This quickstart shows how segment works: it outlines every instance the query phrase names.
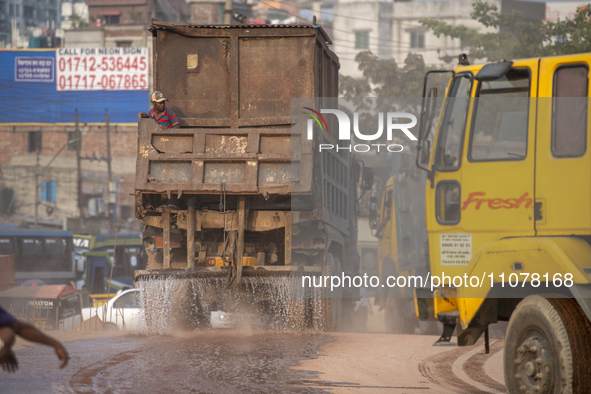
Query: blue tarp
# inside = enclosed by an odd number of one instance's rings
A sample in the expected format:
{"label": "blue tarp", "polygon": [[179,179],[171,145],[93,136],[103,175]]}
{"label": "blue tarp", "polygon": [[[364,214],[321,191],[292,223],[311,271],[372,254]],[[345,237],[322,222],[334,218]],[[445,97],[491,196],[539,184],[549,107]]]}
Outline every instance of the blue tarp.
{"label": "blue tarp", "polygon": [[137,90],[63,91],[57,91],[55,74],[51,81],[35,80],[36,76],[32,76],[33,81],[20,81],[15,69],[15,57],[29,57],[44,60],[53,59],[53,73],[55,73],[55,66],[56,50],[0,50],[0,94],[4,104],[8,109],[0,123],[74,123],[75,109],[78,109],[79,123],[102,123],[105,119],[105,109],[107,107],[111,123],[137,123],[137,113],[141,111],[148,112],[150,107],[148,90]]}

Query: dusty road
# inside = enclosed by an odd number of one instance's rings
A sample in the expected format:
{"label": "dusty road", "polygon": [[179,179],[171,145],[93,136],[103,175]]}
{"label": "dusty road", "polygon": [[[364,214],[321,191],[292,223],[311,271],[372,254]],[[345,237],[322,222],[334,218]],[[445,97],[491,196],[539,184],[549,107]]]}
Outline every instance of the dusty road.
{"label": "dusty road", "polygon": [[73,358],[64,370],[59,370],[52,349],[20,343],[16,352],[21,366],[19,373],[10,375],[0,371],[0,393],[140,393],[250,393],[273,392],[308,393],[334,392],[361,393],[504,393],[502,381],[502,340],[492,340],[490,355],[485,355],[483,346],[453,348],[431,347],[434,337],[369,333],[365,334],[343,334],[225,331],[205,331],[180,334],[176,336],[142,336],[130,334],[99,333],[97,338],[90,338],[90,333],[58,333]]}

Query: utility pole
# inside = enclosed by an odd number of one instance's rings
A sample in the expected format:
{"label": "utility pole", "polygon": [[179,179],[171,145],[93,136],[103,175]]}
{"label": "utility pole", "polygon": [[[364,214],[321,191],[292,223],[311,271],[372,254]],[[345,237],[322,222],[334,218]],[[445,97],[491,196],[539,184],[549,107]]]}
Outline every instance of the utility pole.
{"label": "utility pole", "polygon": [[105,108],[106,137],[107,149],[107,157],[108,179],[108,200],[106,216],[109,217],[115,217],[114,211],[110,211],[113,209],[116,210],[116,200],[112,202],[112,195],[114,191],[113,179],[112,174],[111,152],[110,129],[110,123],[109,119],[108,108]]}
{"label": "utility pole", "polygon": [[81,135],[79,127],[79,117],[77,107],[75,110],[75,130],[76,138],[78,141],[76,147],[77,172],[77,202],[79,213],[80,223],[82,223],[83,210],[82,207],[82,184],[81,161]]}
{"label": "utility pole", "polygon": [[227,0],[225,1],[224,14],[224,24],[232,24],[233,10],[233,0]]}
{"label": "utility pole", "polygon": [[35,185],[35,221],[34,223],[35,229],[38,225],[38,216],[39,196],[39,181],[40,173],[39,169],[40,165],[40,151],[39,147],[37,147],[36,156],[36,164]]}

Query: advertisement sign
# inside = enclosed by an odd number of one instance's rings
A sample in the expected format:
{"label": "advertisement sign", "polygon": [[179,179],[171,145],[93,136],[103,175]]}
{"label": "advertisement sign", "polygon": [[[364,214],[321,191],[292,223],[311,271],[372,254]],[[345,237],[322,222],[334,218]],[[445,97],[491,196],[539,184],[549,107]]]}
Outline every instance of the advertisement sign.
{"label": "advertisement sign", "polygon": [[149,65],[148,48],[61,48],[56,50],[56,86],[58,91],[116,90],[147,90],[149,85]]}
{"label": "advertisement sign", "polygon": [[45,57],[31,57],[27,56],[25,57],[15,57],[15,81],[20,82],[54,82],[54,59]]}

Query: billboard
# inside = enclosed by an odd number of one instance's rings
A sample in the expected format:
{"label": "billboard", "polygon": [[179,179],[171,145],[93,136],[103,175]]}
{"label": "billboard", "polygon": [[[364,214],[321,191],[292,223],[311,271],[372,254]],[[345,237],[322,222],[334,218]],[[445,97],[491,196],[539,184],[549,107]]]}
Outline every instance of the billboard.
{"label": "billboard", "polygon": [[148,64],[149,60],[147,48],[58,48],[56,52],[56,60],[57,66],[56,75],[58,91],[114,90],[144,90],[148,89],[149,71]]}
{"label": "billboard", "polygon": [[58,49],[22,50],[0,50],[0,83],[5,105],[10,115],[2,120],[0,124],[61,123],[74,123],[76,110],[81,123],[103,123],[105,119],[105,108],[109,111],[110,123],[137,123],[137,112],[149,110],[149,80],[150,64],[147,48],[60,48]]}

